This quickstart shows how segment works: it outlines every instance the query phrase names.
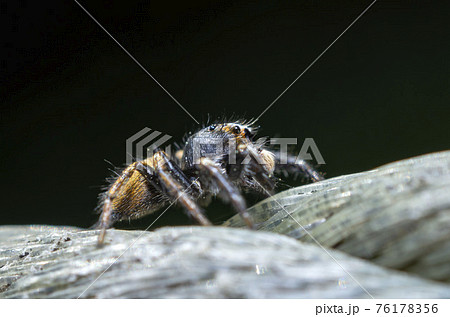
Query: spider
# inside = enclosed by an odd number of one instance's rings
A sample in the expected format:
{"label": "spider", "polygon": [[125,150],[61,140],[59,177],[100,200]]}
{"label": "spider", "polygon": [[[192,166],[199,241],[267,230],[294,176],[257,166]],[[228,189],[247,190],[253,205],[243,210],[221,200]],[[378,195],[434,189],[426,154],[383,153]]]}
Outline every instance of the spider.
{"label": "spider", "polygon": [[240,190],[261,192],[267,195],[272,195],[277,180],[274,175],[280,172],[300,174],[313,181],[321,181],[323,176],[306,162],[288,154],[286,164],[280,164],[281,152],[266,149],[263,142],[254,142],[257,129],[252,122],[237,121],[229,123],[222,122],[210,125],[189,136],[181,149],[172,156],[157,148],[150,158],[132,163],[122,173],[101,196],[101,214],[96,227],[101,229],[98,239],[99,245],[103,244],[106,230],[119,221],[136,219],[155,212],[168,204],[179,203],[200,225],[211,225],[201,206],[206,206],[210,201],[212,196],[217,196],[231,205],[242,218],[249,228],[255,228]]}

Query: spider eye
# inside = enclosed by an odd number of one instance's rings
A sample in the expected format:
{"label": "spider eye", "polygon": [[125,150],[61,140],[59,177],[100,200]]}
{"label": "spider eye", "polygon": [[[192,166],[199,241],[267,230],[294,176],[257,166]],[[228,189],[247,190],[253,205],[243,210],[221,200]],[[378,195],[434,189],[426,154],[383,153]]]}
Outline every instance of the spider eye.
{"label": "spider eye", "polygon": [[234,126],[233,129],[233,133],[238,134],[241,132],[241,128],[238,126]]}
{"label": "spider eye", "polygon": [[209,131],[214,131],[216,129],[216,125],[212,125],[209,127]]}
{"label": "spider eye", "polygon": [[245,136],[249,137],[250,138],[254,137],[253,136],[253,134],[248,130],[250,129],[245,128],[244,130]]}

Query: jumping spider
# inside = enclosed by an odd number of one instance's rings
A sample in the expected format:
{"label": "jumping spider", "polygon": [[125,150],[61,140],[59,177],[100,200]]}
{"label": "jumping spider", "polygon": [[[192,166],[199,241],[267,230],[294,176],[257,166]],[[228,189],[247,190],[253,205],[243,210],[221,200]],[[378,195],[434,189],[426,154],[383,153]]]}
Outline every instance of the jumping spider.
{"label": "jumping spider", "polygon": [[187,138],[183,148],[178,151],[171,157],[161,150],[156,150],[152,156],[144,160],[135,162],[128,166],[101,197],[101,214],[97,227],[101,229],[98,242],[103,243],[106,230],[118,221],[136,219],[152,213],[171,203],[179,203],[200,225],[211,225],[200,206],[204,206],[208,204],[212,196],[218,196],[223,200],[230,203],[250,228],[254,228],[253,224],[240,190],[257,191],[270,195],[273,191],[276,180],[274,174],[280,172],[301,174],[313,181],[323,180],[322,176],[306,162],[293,156],[287,155],[287,164],[279,164],[281,155],[280,151],[269,151],[264,145],[254,141],[256,130],[252,123],[239,121],[230,123],[217,123],[204,128]]}

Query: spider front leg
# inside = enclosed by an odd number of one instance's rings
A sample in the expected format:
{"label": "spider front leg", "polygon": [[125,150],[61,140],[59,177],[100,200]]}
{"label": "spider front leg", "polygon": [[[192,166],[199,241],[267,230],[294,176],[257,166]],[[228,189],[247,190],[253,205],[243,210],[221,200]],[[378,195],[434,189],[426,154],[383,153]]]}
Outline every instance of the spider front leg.
{"label": "spider front leg", "polygon": [[308,163],[305,160],[299,159],[295,156],[290,154],[284,154],[285,156],[283,158],[281,152],[277,151],[273,151],[274,156],[275,154],[276,164],[277,162],[275,171],[277,174],[281,172],[286,174],[303,175],[314,182],[317,182],[325,179],[321,174]]}
{"label": "spider front leg", "polygon": [[272,195],[274,194],[275,183],[273,177],[273,172],[275,167],[275,163],[273,154],[266,150],[257,148],[251,144],[246,144],[245,146],[241,146],[240,151],[244,155],[246,154],[250,160],[249,165],[249,169],[253,175],[253,179],[261,186],[265,194]]}
{"label": "spider front leg", "polygon": [[254,229],[255,227],[251,219],[250,215],[247,211],[246,204],[244,199],[237,188],[221,170],[222,169],[210,159],[205,157],[200,159],[199,164],[196,164],[196,168],[200,171],[200,175],[206,177],[210,177],[215,184],[219,190],[219,195],[223,200],[228,201],[232,204],[233,208],[238,212],[248,227]]}
{"label": "spider front leg", "polygon": [[195,186],[196,184],[196,180],[189,180],[188,178],[174,162],[170,160],[166,154],[162,151],[158,151],[153,156],[153,168],[144,165],[145,171],[139,171],[148,175],[154,174],[158,179],[160,184],[154,184],[160,186],[161,190],[173,201],[180,203],[185,209],[189,215],[190,215],[202,225],[207,226],[212,225],[210,221],[206,218],[203,211],[188,193],[190,191],[194,191],[200,188]]}

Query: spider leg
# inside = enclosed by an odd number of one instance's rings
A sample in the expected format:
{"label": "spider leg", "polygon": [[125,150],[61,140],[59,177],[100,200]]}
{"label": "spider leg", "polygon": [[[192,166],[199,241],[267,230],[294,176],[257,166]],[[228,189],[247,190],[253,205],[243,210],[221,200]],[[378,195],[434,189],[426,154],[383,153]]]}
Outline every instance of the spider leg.
{"label": "spider leg", "polygon": [[[113,223],[118,220],[114,210],[113,201],[121,195],[121,190],[127,186],[127,182],[133,177],[134,172],[139,172],[150,185],[165,196],[170,200],[177,199],[197,221],[204,225],[209,225],[210,223],[203,214],[202,210],[200,209],[185,191],[190,193],[199,194],[200,190],[199,185],[186,177],[179,167],[168,159],[164,153],[165,164],[160,164],[162,168],[155,168],[155,162],[160,162],[162,159],[156,160],[164,154],[156,154],[149,160],[133,163],[125,169],[115,182],[104,195],[102,211],[97,227],[101,230],[98,239],[98,246],[102,245],[104,241],[107,229],[111,227]],[[180,197],[174,193],[174,189],[178,189]]]}
{"label": "spider leg", "polygon": [[173,200],[175,200],[183,206],[188,213],[202,225],[207,226],[212,225],[210,221],[206,218],[203,211],[188,193],[189,190],[194,191],[198,191],[199,187],[196,181],[188,181],[188,179],[177,165],[173,163],[163,151],[157,151],[153,156],[153,171],[147,166],[143,166],[147,174],[152,174],[156,175],[159,181],[159,185],[164,193]]}
{"label": "spider leg", "polygon": [[98,225],[95,227],[101,229],[98,239],[98,246],[103,244],[106,232],[106,229],[110,228],[113,222],[112,216],[113,212],[113,206],[112,202],[122,187],[132,176],[138,166],[139,162],[135,162],[127,167],[118,178],[105,194],[103,204],[102,211]]}
{"label": "spider leg", "polygon": [[252,176],[255,181],[264,189],[265,194],[269,193],[270,195],[274,195],[274,190],[275,184],[272,176],[274,167],[274,162],[272,154],[268,151],[260,149],[258,149],[251,144],[242,144],[238,146],[238,155],[247,157],[242,161],[242,164],[247,164],[248,170]]}
{"label": "spider leg", "polygon": [[308,163],[304,160],[299,159],[298,160],[296,156],[289,154],[286,155],[286,161],[281,164],[281,153],[278,151],[274,151],[275,156],[277,164],[276,163],[276,168],[275,172],[282,172],[284,171],[288,173],[297,174],[301,174],[305,176],[314,182],[316,182],[326,179]]}
{"label": "spider leg", "polygon": [[248,227],[254,229],[255,227],[247,210],[246,204],[244,199],[237,188],[221,170],[211,159],[204,157],[200,159],[200,164],[196,164],[196,168],[202,173],[210,177],[219,189],[219,196],[226,201],[229,201],[232,205],[234,209],[238,212]]}
{"label": "spider leg", "polygon": [[268,166],[267,162],[262,154],[265,152],[260,152],[256,150],[253,146],[248,147],[250,155],[252,159],[251,163],[250,168],[254,174],[254,179],[264,188],[266,193],[273,195],[274,191],[275,184],[273,179],[271,176],[273,173],[273,167]]}

